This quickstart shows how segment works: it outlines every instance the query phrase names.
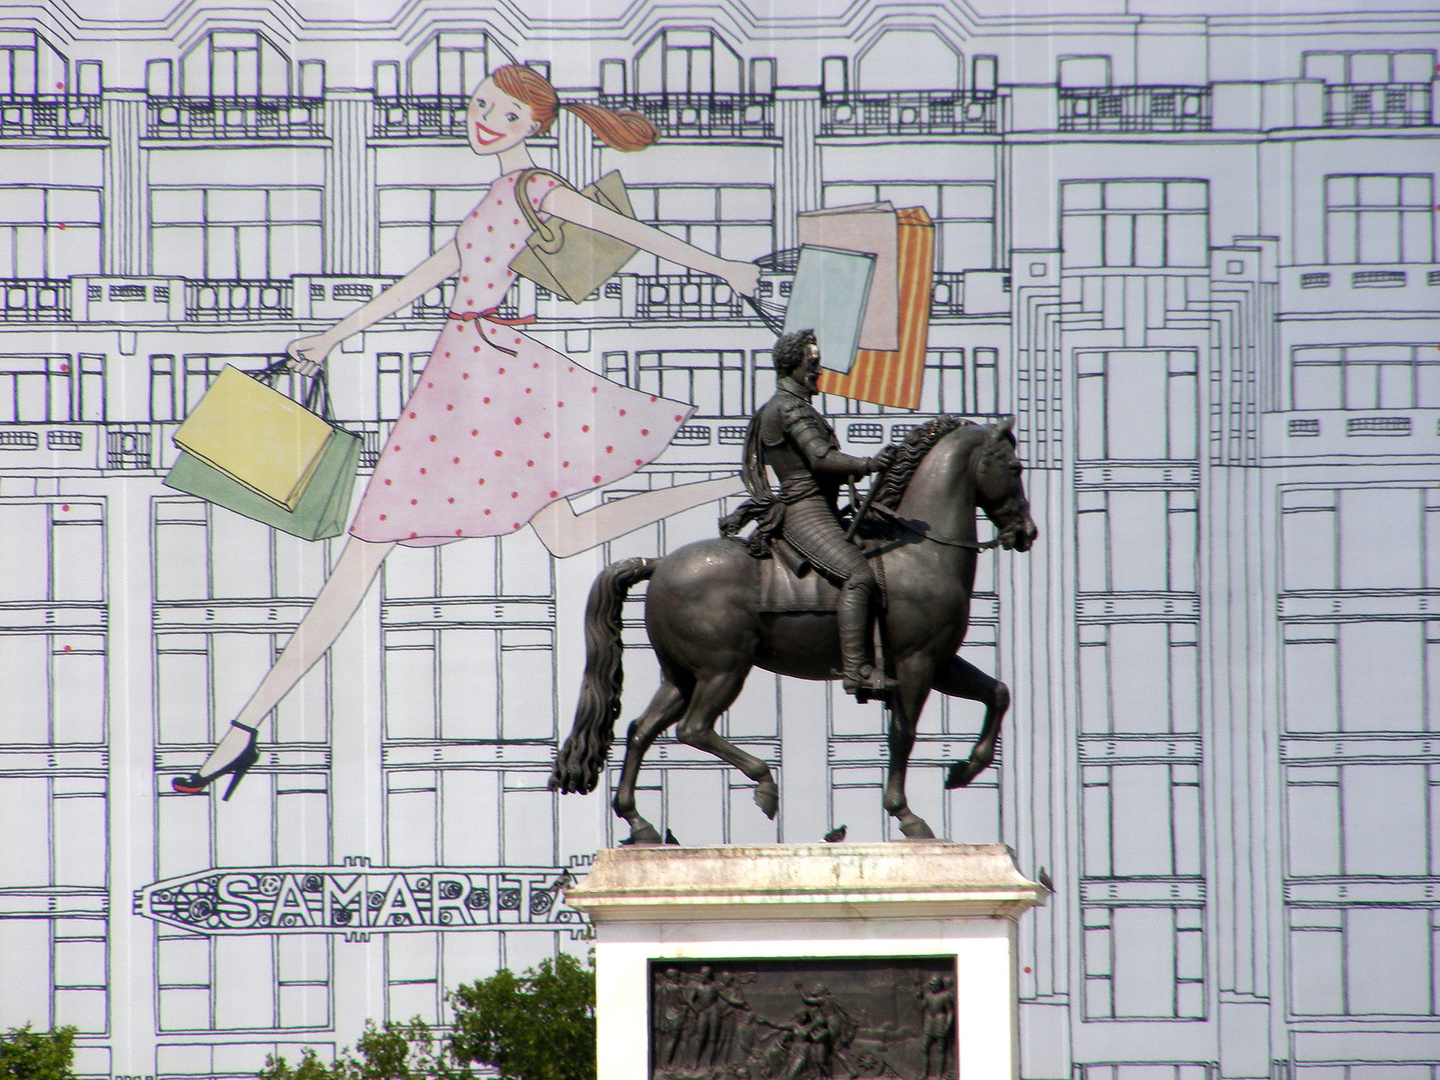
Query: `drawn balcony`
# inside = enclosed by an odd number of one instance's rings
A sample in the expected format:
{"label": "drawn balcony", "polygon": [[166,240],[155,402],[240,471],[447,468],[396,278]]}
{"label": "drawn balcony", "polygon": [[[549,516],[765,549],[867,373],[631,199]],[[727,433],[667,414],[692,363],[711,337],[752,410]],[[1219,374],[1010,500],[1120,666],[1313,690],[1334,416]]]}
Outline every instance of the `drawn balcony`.
{"label": "drawn balcony", "polygon": [[730,93],[629,93],[599,95],[598,104],[606,108],[638,112],[650,119],[665,138],[738,140],[767,139],[775,137],[773,96],[767,95]]}
{"label": "drawn balcony", "polygon": [[101,98],[97,95],[0,95],[0,140],[20,138],[103,138]]}
{"label": "drawn balcony", "polygon": [[1432,83],[1390,83],[1386,84],[1361,84],[1329,85],[1325,86],[1323,123],[1325,127],[1400,127],[1423,126],[1432,124]]}
{"label": "drawn balcony", "polygon": [[0,322],[52,322],[69,320],[71,309],[71,285],[68,279],[17,279],[0,279]]}
{"label": "drawn balcony", "polygon": [[466,141],[466,114],[469,98],[463,95],[381,96],[375,98],[372,140],[414,139]]}
{"label": "drawn balcony", "polygon": [[1063,88],[1058,89],[1059,101],[1058,130],[1068,132],[1177,132],[1210,131],[1212,124],[1212,92],[1209,86],[1129,86],[1125,87]]}
{"label": "drawn balcony", "polygon": [[324,138],[326,133],[324,100],[317,98],[283,97],[152,97],[147,98],[146,136],[155,140],[282,139],[286,140]]}
{"label": "drawn balcony", "polygon": [[915,91],[911,92],[849,92],[824,94],[821,107],[820,132],[821,136],[922,136],[931,135],[994,134],[998,132],[998,97],[993,91]]}

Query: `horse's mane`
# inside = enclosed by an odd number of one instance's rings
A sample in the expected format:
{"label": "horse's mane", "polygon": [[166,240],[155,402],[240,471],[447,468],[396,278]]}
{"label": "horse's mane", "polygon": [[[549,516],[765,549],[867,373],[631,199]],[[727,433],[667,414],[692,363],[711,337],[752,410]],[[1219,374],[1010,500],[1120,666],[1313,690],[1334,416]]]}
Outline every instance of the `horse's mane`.
{"label": "horse's mane", "polygon": [[895,510],[920,463],[938,441],[959,427],[973,423],[950,415],[941,415],[912,429],[898,448],[894,462],[881,481],[873,502],[890,510]]}

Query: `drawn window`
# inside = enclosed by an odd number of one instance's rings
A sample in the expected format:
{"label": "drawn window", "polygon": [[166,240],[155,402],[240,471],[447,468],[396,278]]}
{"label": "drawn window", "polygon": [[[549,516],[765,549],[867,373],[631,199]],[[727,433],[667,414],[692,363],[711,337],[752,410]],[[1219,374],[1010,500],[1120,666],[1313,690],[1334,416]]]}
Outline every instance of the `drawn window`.
{"label": "drawn window", "polygon": [[1206,267],[1209,263],[1208,236],[1208,182],[1197,180],[1158,180],[1148,181],[1117,180],[1101,182],[1063,182],[1061,228],[1063,257],[1066,267]]}
{"label": "drawn window", "polygon": [[1333,175],[1325,177],[1326,262],[1331,264],[1430,263],[1434,258],[1433,200],[1434,174],[1370,174],[1366,175]]}
{"label": "drawn window", "polygon": [[1385,345],[1319,346],[1296,347],[1291,352],[1291,374],[1292,408],[1297,410],[1320,409],[1349,409],[1358,410],[1440,408],[1440,345]]}
{"label": "drawn window", "polygon": [[458,187],[406,187],[392,186],[378,189],[378,211],[380,270],[381,274],[402,276],[412,270],[444,245],[453,241],[457,225],[476,205],[483,193],[472,186]]}
{"label": "drawn window", "polygon": [[637,90],[641,93],[661,93],[676,95],[738,94],[744,92],[742,64],[737,54],[723,39],[707,29],[674,29],[662,31],[638,55],[635,62]]}
{"label": "drawn window", "polygon": [[1440,671],[1440,623],[1391,620],[1343,623],[1287,622],[1283,632],[1283,668],[1284,716],[1287,730],[1298,733],[1350,733],[1404,731],[1440,731],[1440,701],[1431,672]]}
{"label": "drawn window", "polygon": [[476,32],[442,32],[427,42],[409,62],[410,93],[419,96],[469,96],[495,67],[514,62],[513,58],[484,31]]}
{"label": "drawn window", "polygon": [[1350,875],[1365,877],[1425,877],[1440,874],[1440,822],[1431,823],[1433,810],[1440,807],[1440,767],[1419,758],[1364,764],[1293,766],[1286,769],[1287,832],[1286,871],[1290,877],[1332,877]]}
{"label": "drawn window", "polygon": [[0,423],[66,423],[104,419],[104,356],[82,355],[77,359],[70,355],[0,356]]}
{"label": "drawn window", "polygon": [[1361,907],[1292,907],[1289,911],[1289,941],[1290,1011],[1296,1016],[1430,1016],[1438,982],[1435,959],[1440,953],[1440,908],[1377,905]]}
{"label": "drawn window", "polygon": [[321,189],[309,187],[236,187],[158,187],[151,190],[151,251],[155,275],[218,280],[285,280],[296,274],[322,273]]}
{"label": "drawn window", "polygon": [[106,698],[104,537],[103,508],[100,503],[0,500],[0,535],[7,539],[0,551],[0,611],[12,605],[21,610],[61,603],[72,609],[65,620],[72,626],[63,632],[41,629],[0,634],[0,685],[27,707],[11,711],[0,735],[0,743],[28,745],[100,743],[105,737]]}
{"label": "drawn window", "polygon": [[290,93],[290,64],[288,58],[262,34],[251,31],[216,31],[207,35],[202,42],[182,59],[183,90],[187,96],[223,98],[287,97]]}
{"label": "drawn window", "polygon": [[[750,185],[635,185],[628,190],[637,217],[690,244],[728,259],[749,262],[773,251],[773,194],[770,186]],[[661,259],[642,250],[628,265],[627,271],[642,274],[690,274],[687,268]]]}
{"label": "drawn window", "polygon": [[1192,593],[1197,587],[1198,555],[1198,494],[1194,489],[1173,490],[1148,489],[1138,490],[1082,491],[1077,494],[1077,570],[1081,592],[1179,591]]}
{"label": "drawn window", "polygon": [[156,972],[160,1031],[188,1031],[290,1028],[327,1028],[330,1024],[332,944],[327,935],[294,934],[202,937],[161,925],[156,940]]}
{"label": "drawn window", "polygon": [[398,740],[456,739],[553,740],[555,731],[555,681],[552,631],[545,629],[503,629],[456,628],[443,630],[419,629],[389,629],[385,635],[384,679],[387,738]]}
{"label": "drawn window", "polygon": [[1202,872],[1202,843],[1199,763],[1138,763],[1082,766],[1084,874],[1091,877],[1199,876]]}
{"label": "drawn window", "polygon": [[106,782],[103,776],[14,775],[0,778],[8,826],[0,838],[0,883],[6,888],[103,888],[108,881],[107,815]]}
{"label": "drawn window", "polygon": [[1081,730],[1087,734],[1143,734],[1192,733],[1198,731],[1198,627],[1193,623],[1138,623],[1084,624],[1079,625]]}
{"label": "drawn window", "polygon": [[[196,406],[214,380],[226,366],[233,366],[243,371],[253,373],[270,366],[285,357],[273,354],[187,354],[178,358],[170,354],[152,354],[150,358],[150,404],[152,422],[182,421]],[[271,384],[282,393],[295,397],[302,396],[303,388],[297,375],[287,373],[279,376]]]}
{"label": "drawn window", "polygon": [[1105,352],[1076,352],[1075,361],[1078,379],[1078,455],[1083,460],[1194,460],[1197,456],[1197,416],[1198,410],[1197,353],[1187,350],[1118,350]]}
{"label": "drawn window", "polygon": [[860,183],[828,183],[823,186],[824,206],[828,208],[884,201],[891,201],[897,208],[923,206],[935,223],[936,267],[939,271],[956,272],[968,269],[987,269],[995,266],[994,234],[995,205],[993,181],[976,181],[938,184],[928,183],[868,184]]}
{"label": "drawn window", "polygon": [[99,274],[101,266],[101,194],[98,188],[0,184],[0,279],[64,279],[76,275]]}
{"label": "drawn window", "polygon": [[1205,1015],[1205,950],[1202,907],[1146,907],[1087,907],[1082,909],[1086,1019],[1203,1019]]}
{"label": "drawn window", "polygon": [[997,350],[990,348],[977,348],[970,351],[969,363],[964,349],[927,350],[919,412],[958,415],[992,415],[997,409],[996,390]]}
{"label": "drawn window", "polygon": [[731,417],[748,416],[744,392],[745,374],[745,355],[743,351],[676,350],[663,352],[636,352],[639,389],[643,392],[694,404],[700,417]]}
{"label": "drawn window", "polygon": [[6,960],[5,993],[0,999],[0,1026],[8,1028],[29,1024],[40,1030],[73,1024],[83,1036],[103,1034],[108,1030],[108,945],[105,919],[63,918],[7,918],[0,921],[0,956]]}
{"label": "drawn window", "polygon": [[1440,588],[1440,492],[1432,488],[1375,486],[1338,489],[1289,489],[1282,494],[1281,551],[1283,588],[1288,591]]}

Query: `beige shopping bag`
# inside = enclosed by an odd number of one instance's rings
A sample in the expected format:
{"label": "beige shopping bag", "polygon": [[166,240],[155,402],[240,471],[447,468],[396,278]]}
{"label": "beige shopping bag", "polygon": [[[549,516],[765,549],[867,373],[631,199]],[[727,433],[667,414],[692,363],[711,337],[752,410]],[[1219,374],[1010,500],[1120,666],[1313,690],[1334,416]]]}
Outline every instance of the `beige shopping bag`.
{"label": "beige shopping bag", "polygon": [[185,452],[288,511],[294,511],[335,430],[332,425],[303,406],[233,366],[226,366],[176,433],[173,441]]}

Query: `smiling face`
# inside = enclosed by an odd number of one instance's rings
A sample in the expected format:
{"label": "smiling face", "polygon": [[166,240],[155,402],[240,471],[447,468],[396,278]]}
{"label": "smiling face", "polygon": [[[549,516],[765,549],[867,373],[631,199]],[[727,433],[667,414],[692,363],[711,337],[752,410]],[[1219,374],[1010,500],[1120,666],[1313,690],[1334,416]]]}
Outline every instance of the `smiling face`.
{"label": "smiling face", "polygon": [[470,100],[467,112],[467,137],[473,152],[484,155],[497,154],[518,145],[539,129],[530,107],[500,90],[488,77],[478,88]]}

